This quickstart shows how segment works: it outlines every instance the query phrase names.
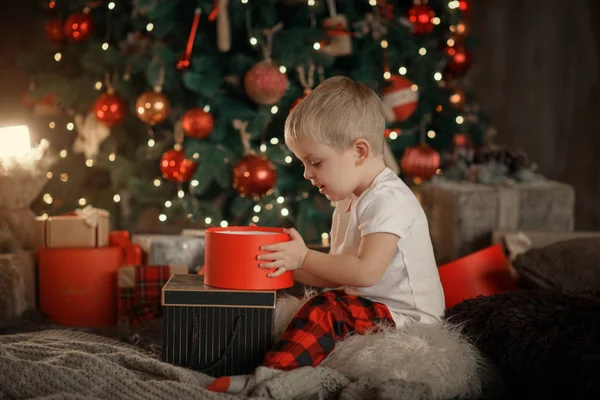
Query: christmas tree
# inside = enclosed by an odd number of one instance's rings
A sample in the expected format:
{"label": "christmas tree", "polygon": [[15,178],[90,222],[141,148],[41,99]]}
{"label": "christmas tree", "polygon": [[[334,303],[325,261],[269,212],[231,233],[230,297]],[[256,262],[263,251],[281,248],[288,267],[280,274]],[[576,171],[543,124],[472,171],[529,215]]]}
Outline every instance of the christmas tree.
{"label": "christmas tree", "polygon": [[273,226],[296,226],[308,242],[318,239],[329,228],[331,205],[302,177],[302,166],[283,145],[283,125],[288,112],[322,80],[334,75],[344,75],[364,83],[381,95],[387,110],[387,145],[396,160],[401,160],[402,176],[425,180],[440,172],[440,155],[456,146],[480,142],[486,130],[476,106],[459,84],[469,67],[473,42],[468,34],[470,0],[404,0],[390,3],[381,0],[136,0],[128,1],[59,0],[46,2],[42,8],[51,45],[46,52],[24,55],[20,64],[32,74],[32,85],[25,98],[35,110],[38,132],[43,131],[57,157],[45,189],[34,210],[53,215],[88,204],[111,211],[117,227],[133,229],[143,211],[156,208],[163,223],[186,217],[198,227],[254,223]]}

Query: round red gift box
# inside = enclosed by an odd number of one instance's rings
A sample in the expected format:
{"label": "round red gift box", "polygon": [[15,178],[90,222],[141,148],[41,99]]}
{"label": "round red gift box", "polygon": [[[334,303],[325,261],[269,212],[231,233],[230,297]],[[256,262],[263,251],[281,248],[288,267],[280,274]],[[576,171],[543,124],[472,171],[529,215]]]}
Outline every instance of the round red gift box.
{"label": "round red gift box", "polygon": [[118,268],[123,264],[123,249],[119,247],[102,247],[100,248],[44,248],[39,250],[39,259],[38,274],[40,310],[53,321],[61,325],[77,327],[107,327],[114,326],[117,321],[117,308],[118,302],[117,279]]}
{"label": "round red gift box", "polygon": [[256,290],[267,290],[288,288],[294,285],[294,276],[293,271],[287,271],[278,277],[272,278],[266,276],[275,269],[260,268],[259,264],[265,260],[257,261],[257,255],[270,253],[264,251],[260,251],[260,247],[265,245],[289,241],[290,237],[280,228],[234,226],[223,228],[207,228],[205,239],[205,265],[203,271],[205,285],[225,289]]}

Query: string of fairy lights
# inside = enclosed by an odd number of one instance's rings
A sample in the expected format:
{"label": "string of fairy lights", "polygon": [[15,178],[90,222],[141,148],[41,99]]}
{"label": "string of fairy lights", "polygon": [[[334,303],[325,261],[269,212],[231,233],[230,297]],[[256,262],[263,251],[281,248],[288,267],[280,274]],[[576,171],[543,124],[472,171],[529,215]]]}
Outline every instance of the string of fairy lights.
{"label": "string of fairy lights", "polygon": [[[287,205],[291,200],[296,201],[309,198],[309,192],[302,192],[292,198],[287,198],[279,193],[276,185],[268,196],[260,198],[254,198],[255,203],[252,209],[254,213],[251,218],[252,222],[259,223],[260,219],[259,213],[266,211],[279,213],[293,222],[293,218]],[[280,146],[285,155],[284,162],[290,164],[294,162],[294,158],[281,143],[279,137],[272,137],[267,140],[263,140],[258,149],[263,154],[268,152],[268,146]],[[247,11],[247,33],[249,43],[254,47],[259,46],[261,42],[260,38],[255,36],[251,28],[250,15]],[[179,184],[175,199],[165,201],[164,206],[167,209],[172,207],[176,201],[184,199],[187,194]],[[208,226],[216,224],[222,227],[227,227],[230,222],[224,219],[217,222],[213,216],[206,215],[203,222]],[[70,180],[66,172],[55,174],[48,171],[48,179],[58,179],[65,184]],[[409,133],[392,128],[385,136],[390,140],[395,140],[402,134]],[[452,33],[462,33],[466,28],[462,22],[448,27]],[[315,24],[316,19],[313,8],[316,4],[316,0],[306,0],[311,12],[311,24]],[[452,0],[447,3],[448,9],[453,10],[459,9],[461,5],[460,0]],[[54,199],[51,193],[44,193],[42,199],[49,206],[53,204]],[[459,103],[463,101],[461,93],[454,93],[450,99],[450,103]],[[189,183],[189,192],[193,197],[193,190],[201,183],[193,178]],[[105,88],[106,84],[99,80],[93,84],[93,89],[100,92]],[[151,183],[156,187],[160,187],[165,179],[161,176],[157,176]],[[439,83],[444,79],[442,71],[436,71],[432,78]],[[404,76],[409,72],[406,66],[402,65],[396,68],[399,75]],[[111,1],[104,6],[110,11],[114,11],[117,7],[117,2]],[[107,36],[100,46],[106,52],[111,45]],[[60,63],[63,58],[62,52],[58,51],[53,54],[54,61]],[[64,127],[69,131],[73,131],[76,127],[74,121],[68,121]],[[151,148],[157,145],[153,135],[149,135],[147,146]],[[144,28],[149,34],[155,29],[154,23],[148,22]],[[384,36],[380,41],[381,48],[385,50],[390,45]],[[70,155],[68,149],[61,149],[58,154],[63,159]],[[94,159],[89,158],[84,161],[87,168],[92,168],[95,164]],[[78,199],[78,206],[86,206],[89,202],[84,196]],[[438,133],[431,129],[426,132],[427,138],[434,139]],[[60,129],[57,122],[51,120],[48,125],[51,130]],[[438,26],[441,22],[439,17],[433,16],[429,23]],[[158,217],[159,221],[166,222],[168,218],[166,212],[161,212]],[[112,200],[116,203],[122,202],[120,193],[114,193]],[[429,50],[425,47],[420,47],[417,52],[421,56],[425,56]],[[277,105],[271,105],[270,112],[274,115],[281,111]],[[387,70],[383,72],[383,79],[389,80],[392,76],[391,70]],[[459,126],[464,123],[465,119],[460,113],[456,118],[456,122]],[[316,41],[312,46],[315,51],[321,50],[322,44]],[[378,0],[367,0],[373,8],[379,7]],[[113,163],[118,156],[114,152],[109,154],[108,159]],[[282,74],[286,74],[288,70],[285,65],[280,65],[279,70]],[[446,41],[447,46],[452,47],[456,42],[451,38]],[[50,1],[48,5],[50,9],[56,7],[56,1]],[[412,84],[410,89],[416,92],[420,89],[416,84]],[[206,113],[212,108],[207,103],[203,108]],[[323,241],[328,241],[328,233],[323,233],[322,237]],[[442,105],[438,105],[435,110],[440,113]],[[243,4],[248,4],[250,0],[239,0]],[[192,158],[198,160],[199,154],[195,153]],[[231,163],[230,159],[224,159],[224,163]]]}
{"label": "string of fairy lights", "polygon": [[[53,196],[49,193],[44,193],[42,199],[47,205],[51,205],[55,202]],[[67,183],[69,180],[69,176],[65,171],[57,175],[62,183]],[[58,51],[53,54],[54,61],[58,63],[62,61],[63,57],[62,52]],[[69,155],[69,151],[64,148],[59,151],[58,154],[60,158],[65,159]],[[93,88],[98,91],[102,90],[104,86],[101,80],[94,83]],[[85,197],[80,197],[77,202],[81,207],[88,205],[88,201]],[[70,121],[66,123],[65,128],[69,131],[73,131],[75,127],[74,121]],[[109,11],[115,10],[116,5],[115,1],[109,1],[106,6]],[[89,168],[93,167],[95,163],[93,159],[89,158],[85,160],[85,166]],[[112,198],[114,203],[121,203],[121,194],[115,193]],[[101,45],[102,50],[107,51],[110,45],[107,38]],[[50,121],[48,127],[53,130],[58,128],[56,121]],[[109,161],[114,162],[116,159],[116,153],[110,153],[108,157]],[[49,9],[54,9],[56,6],[56,1],[51,1],[47,4]],[[47,179],[54,179],[54,174],[50,170],[47,174]],[[74,116],[74,112],[68,111],[69,116]],[[47,213],[45,213],[41,216],[47,217]]]}

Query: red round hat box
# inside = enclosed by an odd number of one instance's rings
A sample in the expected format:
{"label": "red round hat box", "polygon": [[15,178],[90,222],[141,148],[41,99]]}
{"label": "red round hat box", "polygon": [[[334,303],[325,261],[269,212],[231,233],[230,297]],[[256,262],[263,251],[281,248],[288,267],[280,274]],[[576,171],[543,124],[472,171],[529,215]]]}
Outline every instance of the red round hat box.
{"label": "red round hat box", "polygon": [[224,228],[207,228],[205,239],[205,265],[203,269],[205,285],[225,289],[254,290],[268,290],[290,288],[294,283],[294,271],[287,271],[278,277],[272,278],[266,276],[275,269],[264,269],[258,266],[262,261],[257,260],[257,255],[270,253],[259,250],[261,246],[276,243],[289,241],[290,237],[281,228],[233,226]]}
{"label": "red round hat box", "polygon": [[39,249],[39,256],[38,277],[40,310],[53,321],[61,325],[76,327],[108,327],[116,325],[118,302],[117,277],[118,270],[123,261],[123,249],[119,247],[102,247],[100,248],[47,248]]}

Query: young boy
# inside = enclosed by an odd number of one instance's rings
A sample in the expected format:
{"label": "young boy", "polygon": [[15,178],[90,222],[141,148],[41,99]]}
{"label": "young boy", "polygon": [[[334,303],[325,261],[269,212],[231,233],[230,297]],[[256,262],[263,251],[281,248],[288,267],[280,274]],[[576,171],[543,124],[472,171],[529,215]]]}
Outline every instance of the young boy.
{"label": "young boy", "polygon": [[[262,366],[283,370],[288,370],[304,366],[316,366],[333,350],[336,342],[353,333],[362,334],[381,323],[400,328],[412,323],[438,323],[444,310],[444,296],[435,261],[425,213],[412,192],[394,172],[384,166],[383,155],[385,121],[381,102],[377,95],[364,85],[342,76],[336,76],[324,81],[291,112],[285,124],[285,142],[305,167],[304,176],[330,200],[336,202],[331,233],[331,249],[329,254],[309,250],[295,228],[287,230],[292,241],[262,247],[271,253],[259,256],[262,268],[277,269],[269,275],[274,277],[293,269],[297,281],[314,286],[339,289],[326,291],[307,302],[296,315],[279,341],[266,356]],[[248,376],[220,377],[208,386],[211,391],[239,392],[245,387]]]}

